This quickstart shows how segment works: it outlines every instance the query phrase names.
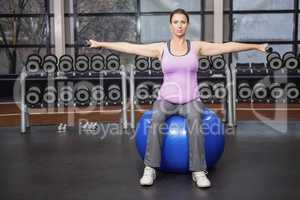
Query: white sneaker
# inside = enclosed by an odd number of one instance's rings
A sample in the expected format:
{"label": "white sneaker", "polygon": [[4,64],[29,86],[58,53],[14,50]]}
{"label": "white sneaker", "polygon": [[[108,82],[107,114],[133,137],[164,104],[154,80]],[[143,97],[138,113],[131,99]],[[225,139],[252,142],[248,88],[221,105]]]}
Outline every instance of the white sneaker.
{"label": "white sneaker", "polygon": [[206,175],[208,173],[204,171],[198,171],[196,172],[192,172],[192,177],[193,181],[195,181],[197,185],[197,187],[203,188],[208,187],[212,186],[211,185],[211,182],[209,180]]}
{"label": "white sneaker", "polygon": [[140,180],[140,184],[143,186],[148,186],[152,185],[154,181],[156,178],[156,173],[155,169],[148,166],[147,165],[144,169],[144,172],[142,178]]}

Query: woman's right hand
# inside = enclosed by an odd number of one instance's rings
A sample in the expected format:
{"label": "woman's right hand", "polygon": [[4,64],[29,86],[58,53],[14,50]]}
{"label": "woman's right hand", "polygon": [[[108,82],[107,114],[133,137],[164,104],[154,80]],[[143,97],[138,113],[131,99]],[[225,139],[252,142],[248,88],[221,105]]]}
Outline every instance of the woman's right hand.
{"label": "woman's right hand", "polygon": [[94,40],[91,39],[87,41],[87,43],[90,49],[91,48],[101,48],[101,47],[100,43]]}

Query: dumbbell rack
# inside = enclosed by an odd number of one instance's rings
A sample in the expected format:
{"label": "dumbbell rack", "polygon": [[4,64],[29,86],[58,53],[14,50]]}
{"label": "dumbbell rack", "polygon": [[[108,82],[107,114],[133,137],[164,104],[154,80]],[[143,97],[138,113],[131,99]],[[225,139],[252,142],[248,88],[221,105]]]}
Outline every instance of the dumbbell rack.
{"label": "dumbbell rack", "polygon": [[[21,133],[27,133],[30,127],[29,117],[30,113],[30,109],[26,104],[25,98],[26,94],[26,82],[31,79],[29,78],[33,75],[41,75],[38,77],[47,80],[49,79],[54,80],[69,80],[73,78],[76,78],[76,73],[74,72],[71,73],[66,76],[62,76],[58,74],[53,74],[49,76],[46,74],[40,73],[34,74],[30,73],[29,75],[24,69],[21,73],[20,77],[21,93],[21,125],[20,129]],[[123,130],[128,128],[127,113],[127,87],[126,82],[127,74],[124,65],[121,65],[121,70],[116,72],[115,70],[113,73],[119,73],[120,76],[121,74],[122,96],[122,103],[121,101],[122,108],[120,111],[122,112],[122,116],[121,121]],[[106,76],[101,76],[102,79],[112,79],[116,78],[113,76],[107,76],[107,74],[111,73],[111,71],[105,70],[98,73],[99,76],[87,76],[86,79],[91,80],[99,80],[101,74],[103,74]]]}
{"label": "dumbbell rack", "polygon": [[[135,127],[135,105],[136,103],[134,98],[135,94],[135,85],[134,83],[136,79],[161,79],[162,77],[161,75],[149,76],[144,76],[135,77],[135,67],[134,65],[130,65],[130,100],[131,124],[131,128],[134,129]],[[233,88],[231,84],[227,84],[226,83],[227,88],[227,94],[226,98],[225,115],[227,124],[230,128],[236,125],[234,113],[235,106],[234,108]],[[231,75],[231,70],[226,64],[225,69],[225,73],[224,75],[220,74],[218,74],[215,76],[210,76],[209,78],[225,78],[226,82],[227,83],[231,83],[232,82]],[[197,79],[202,77],[198,75]],[[202,76],[204,78],[208,78],[206,77]]]}
{"label": "dumbbell rack", "polygon": [[[124,129],[128,129],[127,110],[127,86],[126,82],[127,76],[126,67],[130,68],[129,78],[130,84],[129,82],[130,88],[130,110],[131,116],[130,125],[131,129],[135,129],[135,101],[134,97],[135,93],[135,83],[136,78],[149,79],[149,78],[154,79],[162,79],[163,77],[162,75],[156,76],[139,77],[135,77],[134,72],[135,66],[131,65],[127,66],[121,65],[121,69],[120,73],[122,77],[122,110],[121,108],[122,115],[122,124]],[[20,76],[21,90],[21,133],[26,133],[30,125],[29,121],[30,109],[25,102],[26,82],[32,74],[28,74],[26,71],[22,71]],[[225,113],[226,121],[228,126],[235,126],[236,122],[235,111],[234,113],[235,107],[235,103],[234,99],[235,91],[233,88],[234,84],[226,84],[227,88],[226,104],[225,109]],[[217,74],[217,76],[210,76],[210,78],[225,78],[227,83],[233,82],[232,76],[232,69],[226,65],[225,68],[225,76],[223,75]],[[50,76],[54,80],[63,80],[58,76]],[[45,75],[43,76],[46,80],[49,76]],[[90,80],[96,77],[87,77]],[[103,71],[99,73],[107,73],[107,71]],[[208,78],[202,76],[197,78]],[[106,77],[104,77],[110,79],[114,77]]]}
{"label": "dumbbell rack", "polygon": [[[300,81],[300,71],[299,69],[291,71],[289,70],[281,69],[277,70],[273,70],[273,71],[269,69],[268,68],[266,63],[262,63],[263,65],[262,70],[255,71],[250,67],[247,73],[245,69],[245,71],[241,73],[237,72],[242,70],[237,68],[239,67],[237,63],[232,63],[231,66],[232,85],[233,87],[232,91],[233,93],[233,98],[232,100],[234,109],[232,110],[236,111],[236,105],[238,101],[237,90],[237,79],[245,79],[249,80],[249,78],[254,79],[265,79],[263,78],[273,79],[275,78],[279,80],[295,79],[299,79]],[[233,114],[233,122],[236,122],[236,113],[234,112]],[[267,103],[274,103],[269,101],[268,99],[264,102]],[[250,103],[254,103],[253,99],[250,99]],[[282,103],[287,103],[289,102],[282,101]],[[298,104],[299,102],[300,104],[300,98],[299,100]],[[251,64],[248,65],[251,66]],[[257,72],[259,73],[254,73]]]}

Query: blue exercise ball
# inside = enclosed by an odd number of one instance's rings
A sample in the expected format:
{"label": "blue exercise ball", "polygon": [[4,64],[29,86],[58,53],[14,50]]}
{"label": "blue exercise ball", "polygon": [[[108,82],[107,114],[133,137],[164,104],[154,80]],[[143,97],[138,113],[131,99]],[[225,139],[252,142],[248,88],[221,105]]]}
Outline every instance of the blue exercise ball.
{"label": "blue exercise ball", "polygon": [[[163,135],[161,154],[161,163],[160,170],[163,171],[168,172],[187,173],[189,170],[189,144],[186,119],[179,115],[171,115],[166,121],[167,125],[165,129],[162,129]],[[220,158],[224,150],[225,140],[224,129],[224,125],[218,116],[213,111],[206,107],[202,116],[202,122],[201,126],[204,132],[205,138],[205,151],[207,167],[210,168],[214,166]],[[146,149],[148,130],[151,124],[152,114],[152,110],[144,112],[137,125],[136,130],[136,135],[135,140],[137,149],[139,154],[144,161],[144,157]]]}

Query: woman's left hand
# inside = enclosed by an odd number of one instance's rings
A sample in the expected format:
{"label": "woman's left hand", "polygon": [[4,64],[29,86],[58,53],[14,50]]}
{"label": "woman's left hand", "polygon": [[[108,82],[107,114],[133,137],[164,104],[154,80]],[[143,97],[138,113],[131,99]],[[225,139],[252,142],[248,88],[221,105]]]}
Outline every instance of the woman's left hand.
{"label": "woman's left hand", "polygon": [[263,43],[265,44],[260,44],[257,46],[257,50],[261,52],[266,53],[266,50],[268,46],[268,43]]}

